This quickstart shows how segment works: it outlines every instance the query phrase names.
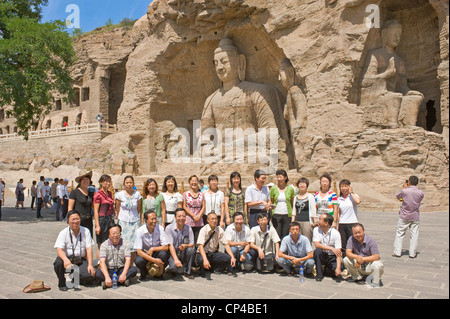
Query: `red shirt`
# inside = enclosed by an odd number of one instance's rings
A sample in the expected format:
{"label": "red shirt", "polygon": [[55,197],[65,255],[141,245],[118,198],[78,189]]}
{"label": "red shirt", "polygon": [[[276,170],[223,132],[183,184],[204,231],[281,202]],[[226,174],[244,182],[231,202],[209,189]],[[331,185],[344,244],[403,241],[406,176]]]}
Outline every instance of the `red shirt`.
{"label": "red shirt", "polygon": [[94,198],[93,203],[96,204],[100,204],[99,208],[99,212],[98,212],[100,217],[112,216],[113,215],[115,210],[114,207],[114,199],[112,198],[112,194],[109,190],[107,195],[101,188],[99,191],[94,194]]}

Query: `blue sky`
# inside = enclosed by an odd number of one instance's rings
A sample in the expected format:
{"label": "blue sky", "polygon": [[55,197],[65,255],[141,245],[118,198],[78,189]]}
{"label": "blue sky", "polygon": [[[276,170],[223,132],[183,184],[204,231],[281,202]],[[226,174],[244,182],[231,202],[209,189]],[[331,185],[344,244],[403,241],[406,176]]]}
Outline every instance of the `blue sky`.
{"label": "blue sky", "polygon": [[[146,14],[148,6],[152,0],[48,0],[48,6],[43,7],[43,17],[42,22],[45,22],[53,20],[60,20],[65,21],[69,16],[75,12],[73,9],[66,12],[66,8],[72,4],[77,5],[79,9],[79,15],[80,27],[84,33],[101,26],[105,25],[108,20],[112,18],[113,24],[119,23],[123,18],[138,19]],[[69,33],[73,30],[67,29]]]}

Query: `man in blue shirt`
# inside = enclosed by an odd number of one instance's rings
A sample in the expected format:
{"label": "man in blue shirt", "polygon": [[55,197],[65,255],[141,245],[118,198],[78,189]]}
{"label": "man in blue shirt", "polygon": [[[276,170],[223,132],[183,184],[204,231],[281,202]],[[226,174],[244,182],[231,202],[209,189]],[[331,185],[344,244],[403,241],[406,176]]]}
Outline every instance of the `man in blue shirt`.
{"label": "man in blue shirt", "polygon": [[194,279],[194,277],[191,273],[191,267],[195,256],[194,241],[194,235],[191,227],[185,224],[186,220],[186,211],[182,208],[177,208],[175,212],[175,222],[168,225],[165,230],[166,235],[169,245],[170,258],[169,259],[169,268],[173,274],[181,274],[190,279]]}
{"label": "man in blue shirt", "polygon": [[289,228],[290,235],[285,236],[282,240],[279,254],[278,263],[288,274],[293,275],[297,273],[300,266],[305,267],[305,274],[311,275],[314,266],[313,251],[309,240],[304,236],[300,234],[300,224],[294,221],[290,223]]}
{"label": "man in blue shirt", "polygon": [[141,280],[145,279],[148,273],[152,277],[161,277],[165,269],[169,262],[169,244],[163,227],[157,224],[157,214],[153,211],[149,211],[144,214],[144,218],[145,224],[137,229],[133,248],[137,251],[137,256],[135,260],[135,264],[140,271],[140,278]]}

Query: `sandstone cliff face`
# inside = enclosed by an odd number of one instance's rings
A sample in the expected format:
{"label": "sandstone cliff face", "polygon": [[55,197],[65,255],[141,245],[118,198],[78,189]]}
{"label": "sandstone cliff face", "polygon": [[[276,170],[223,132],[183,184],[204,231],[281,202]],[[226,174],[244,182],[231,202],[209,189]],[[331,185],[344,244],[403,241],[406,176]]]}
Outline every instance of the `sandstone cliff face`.
{"label": "sandstone cliff face", "polygon": [[[127,32],[119,29],[107,34],[93,35],[79,40],[76,45],[80,60],[74,69],[74,78],[80,89],[90,87],[90,101],[82,101],[79,109],[88,123],[99,112],[103,112],[109,123],[117,124],[118,132],[101,141],[100,146],[111,153],[106,165],[97,166],[112,174],[131,172],[137,175],[162,176],[171,173],[182,178],[194,174],[216,174],[227,177],[232,170],[244,170],[243,166],[231,165],[205,167],[193,161],[182,165],[173,162],[170,152],[181,140],[170,136],[177,128],[186,129],[193,145],[197,121],[201,120],[205,99],[222,85],[215,72],[213,61],[215,49],[222,38],[231,37],[247,61],[246,80],[275,86],[284,105],[287,92],[278,79],[280,61],[286,57],[292,62],[297,76],[296,81],[305,93],[307,101],[307,122],[300,141],[291,146],[297,155],[297,164],[293,166],[293,161],[279,162],[279,167],[288,170],[292,181],[303,175],[314,181],[324,172],[329,172],[336,181],[346,177],[361,189],[364,209],[396,209],[398,203],[392,198],[408,175],[417,174],[426,193],[425,206],[430,209],[448,209],[448,0],[322,0],[167,0],[155,0],[149,6],[147,14],[137,21],[133,29]],[[374,120],[360,104],[361,78],[369,51],[381,46],[380,29],[375,24],[396,18],[403,26],[403,35],[396,52],[406,61],[408,86],[424,95],[416,126],[389,129],[373,125]],[[364,19],[373,16],[373,28],[368,27]],[[195,151],[190,144],[190,154]],[[58,112],[49,116],[60,116]]]}
{"label": "sandstone cliff face", "polygon": [[[239,49],[247,58],[246,80],[274,85],[285,98],[286,92],[278,81],[279,62],[287,56],[294,65],[298,83],[306,93],[308,103],[307,126],[301,142],[294,147],[301,154],[298,167],[287,167],[287,163],[281,163],[283,168],[314,179],[327,170],[337,180],[345,177],[371,186],[377,192],[391,198],[400,182],[412,174],[418,174],[427,189],[427,206],[436,207],[448,205],[448,195],[444,195],[444,200],[435,194],[448,194],[448,120],[448,91],[439,83],[438,68],[448,68],[448,56],[440,54],[446,26],[445,17],[427,1],[338,1],[332,5],[327,1],[273,1],[267,0],[205,1],[153,1],[146,16],[137,23],[133,31],[142,39],[129,57],[125,87],[125,97],[120,110],[119,127],[147,136],[150,146],[149,157],[137,159],[142,173],[164,174],[174,170],[182,174],[183,169],[170,163],[169,150],[176,142],[170,140],[170,133],[177,127],[187,128],[192,135],[192,121],[200,119],[205,99],[220,86],[212,64],[214,50],[219,40],[226,36],[233,38]],[[367,10],[369,4],[379,6],[379,23],[396,17],[402,24],[404,31],[398,52],[404,59],[408,67],[409,86],[425,95],[425,101],[419,112],[417,127],[388,130],[371,126],[370,118],[359,105],[360,78],[368,52],[381,45],[379,28],[367,28],[365,18],[372,12]],[[434,122],[426,108],[426,102],[432,103],[436,111]],[[221,167],[219,174],[227,175],[233,168]],[[190,169],[199,167],[192,163],[187,165]]]}

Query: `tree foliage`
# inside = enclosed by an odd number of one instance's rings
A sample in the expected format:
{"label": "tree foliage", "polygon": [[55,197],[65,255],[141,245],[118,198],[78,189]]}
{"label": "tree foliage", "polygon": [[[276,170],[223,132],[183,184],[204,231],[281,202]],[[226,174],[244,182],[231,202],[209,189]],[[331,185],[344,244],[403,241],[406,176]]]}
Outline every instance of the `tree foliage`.
{"label": "tree foliage", "polygon": [[0,107],[11,105],[12,109],[8,110],[8,114],[16,118],[18,133],[28,139],[28,131],[32,129],[37,121],[51,110],[53,103],[53,94],[57,92],[69,99],[73,98],[72,81],[68,68],[72,65],[75,59],[75,54],[70,36],[65,31],[66,25],[61,21],[54,21],[50,23],[40,23],[42,7],[47,5],[47,0],[0,0]]}

